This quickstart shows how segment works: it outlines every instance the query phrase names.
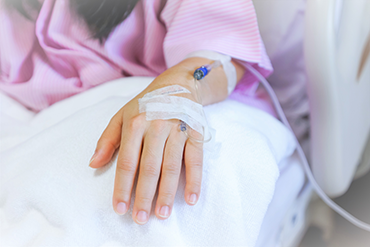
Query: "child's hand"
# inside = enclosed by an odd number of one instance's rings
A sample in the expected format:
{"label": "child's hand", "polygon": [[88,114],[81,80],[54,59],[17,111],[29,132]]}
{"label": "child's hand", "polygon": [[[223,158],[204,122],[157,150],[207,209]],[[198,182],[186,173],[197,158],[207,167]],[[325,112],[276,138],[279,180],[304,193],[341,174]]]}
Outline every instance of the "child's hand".
{"label": "child's hand", "polygon": [[[110,161],[115,150],[119,147],[113,198],[113,206],[116,212],[121,215],[127,212],[129,206],[135,177],[138,172],[138,179],[132,217],[137,224],[144,224],[148,221],[154,196],[158,185],[158,198],[156,202],[155,215],[160,219],[165,219],[170,216],[178,184],[183,158],[185,162],[186,174],[185,201],[190,205],[196,204],[200,194],[201,186],[203,153],[202,144],[187,140],[186,135],[180,131],[179,120],[162,120],[146,121],[145,113],[139,113],[138,99],[143,97],[147,93],[169,85],[179,85],[192,90],[193,80],[188,71],[173,67],[159,76],[140,94],[120,109],[112,119],[100,138],[97,145],[96,151],[90,163],[90,167],[97,168],[101,167]],[[194,100],[189,93],[187,98]],[[201,139],[200,134],[197,138]]]}

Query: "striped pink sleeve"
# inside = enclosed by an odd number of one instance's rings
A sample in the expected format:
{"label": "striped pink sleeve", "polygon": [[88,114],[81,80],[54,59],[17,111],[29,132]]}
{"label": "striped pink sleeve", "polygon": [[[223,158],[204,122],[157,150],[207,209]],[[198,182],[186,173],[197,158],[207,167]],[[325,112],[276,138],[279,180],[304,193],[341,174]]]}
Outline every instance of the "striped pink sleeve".
{"label": "striped pink sleeve", "polygon": [[[272,66],[266,54],[264,46],[259,32],[256,15],[252,0],[235,0],[231,1],[219,0],[170,0],[166,5],[161,14],[161,19],[166,24],[167,32],[164,42],[164,54],[167,66],[170,67],[178,63],[185,58],[187,54],[200,50],[210,50],[228,55],[237,60],[242,64],[246,62],[250,63],[266,77],[272,72]],[[245,77],[249,82],[256,81],[253,77],[246,75]]]}

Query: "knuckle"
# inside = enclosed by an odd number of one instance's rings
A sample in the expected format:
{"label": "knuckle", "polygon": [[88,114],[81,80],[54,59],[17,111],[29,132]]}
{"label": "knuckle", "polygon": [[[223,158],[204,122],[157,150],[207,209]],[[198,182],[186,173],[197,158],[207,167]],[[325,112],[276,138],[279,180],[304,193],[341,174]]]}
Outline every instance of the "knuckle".
{"label": "knuckle", "polygon": [[128,126],[129,130],[135,132],[135,131],[143,126],[146,120],[144,114],[140,114],[135,116],[128,121]]}
{"label": "knuckle", "polygon": [[168,203],[172,202],[175,196],[175,194],[168,191],[163,191],[162,193],[161,191],[159,196],[161,201]]}
{"label": "knuckle", "polygon": [[122,198],[122,197],[127,195],[130,194],[130,191],[128,190],[129,189],[121,186],[115,186],[114,191],[114,193],[115,197]]}
{"label": "knuckle", "polygon": [[[203,137],[204,136],[196,131],[192,131],[192,135],[196,138],[198,139],[202,139]],[[196,146],[200,146],[199,147],[203,145],[199,143],[196,143]]]}
{"label": "knuckle", "polygon": [[197,179],[192,182],[192,183],[195,188],[200,188],[202,183],[202,180],[201,179]]}
{"label": "knuckle", "polygon": [[173,163],[170,163],[166,164],[163,168],[163,170],[164,174],[169,175],[178,175],[180,172],[180,168],[179,164]]}
{"label": "knuckle", "polygon": [[170,148],[169,152],[166,152],[166,155],[168,155],[167,159],[171,161],[180,161],[182,158],[183,150],[180,148],[183,148],[179,145],[175,145],[177,144],[173,145],[172,144],[172,148]]}
{"label": "knuckle", "polygon": [[108,141],[110,136],[109,135],[109,131],[108,126],[103,132],[98,141],[98,144],[104,144]]}
{"label": "knuckle", "polygon": [[156,164],[146,163],[143,168],[143,175],[149,177],[154,177],[159,176],[159,169],[154,165]]}
{"label": "knuckle", "polygon": [[[191,148],[193,152],[197,155],[202,155],[203,153],[203,143],[193,142],[188,140],[187,142],[187,146]],[[190,134],[190,135],[196,139],[203,139],[203,135],[200,135],[198,132],[194,131]],[[197,136],[195,133],[193,136],[193,132],[197,133]]]}
{"label": "knuckle", "polygon": [[135,202],[140,204],[141,205],[150,205],[152,202],[152,198],[148,196],[139,195],[139,197],[138,195]]}
{"label": "knuckle", "polygon": [[156,136],[158,136],[165,132],[165,131],[167,127],[167,122],[163,120],[154,120],[153,122],[152,120],[151,126],[150,124],[151,129]]}
{"label": "knuckle", "polygon": [[150,145],[149,147],[149,144],[146,148],[146,152],[145,153],[147,157],[142,157],[144,158],[144,163],[149,163],[150,165],[150,162],[145,162],[146,161],[151,160],[155,160],[157,159],[159,154],[158,154],[156,149],[154,145]]}
{"label": "knuckle", "polygon": [[99,140],[98,141],[97,146],[100,147],[107,147],[112,149],[116,149],[117,147],[117,146],[111,139],[106,136],[101,136]]}
{"label": "knuckle", "polygon": [[200,160],[189,160],[189,166],[190,164],[191,168],[198,169],[202,169],[203,165],[202,161]]}
{"label": "knuckle", "polygon": [[[190,132],[189,134],[196,139],[203,139],[204,136],[200,133],[191,128],[190,128],[186,131]],[[202,143],[192,142],[191,141],[191,145],[195,147],[202,147],[203,145]]]}
{"label": "knuckle", "polygon": [[191,190],[194,190],[192,191],[199,189],[201,186],[201,180],[193,179],[193,181],[192,179],[190,183],[189,183]]}
{"label": "knuckle", "polygon": [[117,166],[117,170],[118,170],[123,173],[127,173],[132,174],[136,172],[136,168],[137,166],[134,161],[128,160],[120,160],[119,164]]}

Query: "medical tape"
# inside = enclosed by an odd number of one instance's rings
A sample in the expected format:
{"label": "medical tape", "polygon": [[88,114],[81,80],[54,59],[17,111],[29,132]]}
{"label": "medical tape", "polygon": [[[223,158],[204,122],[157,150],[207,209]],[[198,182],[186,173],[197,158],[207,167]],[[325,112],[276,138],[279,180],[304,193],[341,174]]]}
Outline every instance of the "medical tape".
{"label": "medical tape", "polygon": [[170,86],[159,89],[146,94],[143,98],[139,99],[139,112],[141,113],[146,112],[146,120],[149,121],[161,119],[163,120],[176,119],[180,120],[184,122],[191,128],[199,133],[204,137],[204,130],[208,129],[207,124],[203,110],[203,106],[193,101],[183,97],[175,96],[170,96],[170,95],[183,93],[190,94],[190,91],[178,85],[173,85],[175,86]]}
{"label": "medical tape", "polygon": [[177,94],[186,93],[190,94],[191,92],[187,89],[181,86],[177,85],[170,85],[172,86],[167,86],[153,91],[146,94],[140,100],[149,99],[156,96],[164,95],[168,95]]}

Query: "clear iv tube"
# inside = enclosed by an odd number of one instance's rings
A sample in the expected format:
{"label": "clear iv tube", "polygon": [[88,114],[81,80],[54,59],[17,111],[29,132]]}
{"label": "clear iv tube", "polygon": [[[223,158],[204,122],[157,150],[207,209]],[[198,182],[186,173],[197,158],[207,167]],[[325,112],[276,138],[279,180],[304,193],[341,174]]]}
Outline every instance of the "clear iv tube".
{"label": "clear iv tube", "polygon": [[[370,232],[370,224],[364,223],[366,222],[361,221],[350,214],[329,198],[321,188],[316,181],[313,175],[305,155],[302,148],[299,143],[296,137],[294,136],[295,140],[297,144],[297,151],[303,163],[303,167],[308,178],[311,184],[320,198],[331,208],[340,215],[354,225],[366,231]],[[251,65],[247,64],[246,65],[249,71],[253,74],[260,80],[267,91],[274,104],[276,110],[282,122],[293,132],[291,127],[273,90],[266,79],[255,69]]]}

